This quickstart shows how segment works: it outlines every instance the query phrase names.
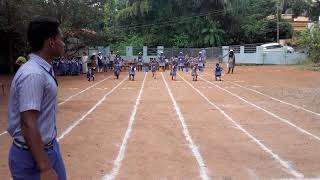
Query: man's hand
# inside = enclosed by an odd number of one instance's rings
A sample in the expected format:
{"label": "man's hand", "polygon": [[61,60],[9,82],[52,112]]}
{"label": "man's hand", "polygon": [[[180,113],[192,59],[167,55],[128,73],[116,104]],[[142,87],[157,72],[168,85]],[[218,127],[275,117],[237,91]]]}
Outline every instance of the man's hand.
{"label": "man's hand", "polygon": [[43,170],[40,174],[40,179],[43,180],[58,180],[58,177],[54,169],[50,168],[51,169],[48,169],[44,171]]}
{"label": "man's hand", "polygon": [[40,133],[38,129],[37,122],[39,114],[39,112],[38,111],[30,110],[31,111],[26,111],[21,113],[22,122],[21,120],[21,122],[22,134],[30,151],[40,170],[41,174],[41,180],[58,180],[56,173],[52,168],[50,164],[49,159],[46,152],[45,153],[43,142],[42,142]]}

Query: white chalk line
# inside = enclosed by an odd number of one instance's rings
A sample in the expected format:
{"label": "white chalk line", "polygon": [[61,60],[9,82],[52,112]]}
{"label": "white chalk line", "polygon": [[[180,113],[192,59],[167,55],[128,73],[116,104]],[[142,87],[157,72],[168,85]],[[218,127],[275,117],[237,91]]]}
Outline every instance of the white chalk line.
{"label": "white chalk line", "polygon": [[6,132],[8,131],[5,131],[1,133],[0,136],[1,136],[8,133]]}
{"label": "white chalk line", "polygon": [[242,88],[256,93],[269,98],[275,101],[277,101],[284,104],[288,105],[297,109],[303,110],[307,112],[315,115],[320,116],[320,113],[315,112],[310,110],[297,105],[293,104],[290,103],[276,98],[269,95],[263,93],[259,91],[252,89],[248,87],[243,86],[237,83],[235,83],[231,81],[227,81],[227,82]]}
{"label": "white chalk line", "polygon": [[141,86],[141,88],[137,98],[129,120],[129,124],[124,137],[117,156],[113,163],[113,167],[110,173],[103,176],[102,179],[105,180],[113,180],[119,174],[120,166],[121,168],[121,163],[124,158],[127,144],[131,133],[133,124],[134,124],[135,118],[140,101],[144,88],[145,81],[147,76],[147,74],[146,72]]}
{"label": "white chalk line", "polygon": [[196,88],[189,82],[184,79],[179,73],[178,75],[191,87],[201,96],[212,106],[218,110],[221,113],[230,121],[232,122],[234,126],[235,126],[244,133],[263,150],[267,153],[271,155],[284,169],[283,170],[288,173],[294,176],[294,177],[301,178],[305,176],[300,172],[296,170],[291,166],[289,162],[282,159],[269,148],[256,138],[239,124],[234,120],[225,112],[219,107],[211,101],[200,91]]}
{"label": "white chalk line", "polygon": [[[287,102],[271,96],[267,94],[261,92],[254,89],[252,89],[248,87],[243,86],[237,83],[238,82],[246,82],[244,81],[232,81],[234,82],[227,80],[224,81],[227,82],[242,88],[256,93],[269,98],[275,101],[277,101],[284,104],[288,105],[297,109],[300,109],[315,115],[320,116],[320,113],[315,112],[300,106]],[[254,86],[257,87],[264,87],[262,86]],[[207,74],[209,75],[208,72]]]}
{"label": "white chalk line", "polygon": [[271,180],[320,180],[320,177],[316,178],[287,178],[273,179]]}
{"label": "white chalk line", "polygon": [[67,102],[74,97],[77,96],[82,93],[92,88],[108,79],[109,79],[113,76],[110,76],[94,84],[79,92],[72,95],[63,101],[58,104],[59,105],[61,105]]}
{"label": "white chalk line", "polygon": [[164,77],[163,73],[161,73],[162,78],[166,86],[166,88],[171,99],[175,110],[177,114],[183,129],[183,133],[188,143],[188,145],[193,154],[193,155],[196,159],[199,167],[200,175],[201,179],[206,180],[211,178],[208,176],[207,169],[202,156],[199,151],[199,149],[195,144],[193,141],[187,126],[183,115],[182,114],[178,105],[167,82]]}
{"label": "white chalk line", "polygon": [[317,136],[298,126],[288,120],[277,115],[255,104],[243,98],[236,94],[229,91],[228,90],[221,87],[201,77],[198,77],[208,83],[213,85],[218,88],[236,97],[246,103],[264,112],[281,121],[295,128],[299,131],[319,141],[320,141],[320,137]]}
{"label": "white chalk line", "polygon": [[82,116],[81,118],[73,122],[72,125],[70,125],[67,129],[62,132],[62,133],[57,139],[59,142],[62,139],[74,129],[72,128],[74,128],[90,114],[104,101],[105,101],[108,96],[112,93],[124,82],[126,81],[124,80],[129,79],[126,77],[111,90],[103,96],[103,98],[96,103],[92,108],[83,115]]}
{"label": "white chalk line", "polygon": [[[113,76],[110,76],[100,81],[85,89],[79,92],[72,95],[63,101],[58,104],[58,106],[59,106],[67,102],[74,97],[77,96],[82,93],[101,83],[106,80],[112,77]],[[7,131],[5,131],[1,133],[0,136],[1,136],[7,133]]]}

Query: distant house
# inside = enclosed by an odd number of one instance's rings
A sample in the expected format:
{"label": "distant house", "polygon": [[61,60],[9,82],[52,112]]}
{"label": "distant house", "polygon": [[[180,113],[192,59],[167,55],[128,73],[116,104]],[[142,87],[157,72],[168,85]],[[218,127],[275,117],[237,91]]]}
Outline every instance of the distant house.
{"label": "distant house", "polygon": [[[288,22],[292,25],[294,31],[296,32],[308,29],[308,25],[311,21],[309,17],[303,16],[299,16],[295,18],[294,19],[293,14],[282,14],[281,17],[282,19],[287,21]],[[269,16],[268,15],[269,19],[275,17],[273,16]]]}
{"label": "distant house", "polygon": [[293,14],[282,14],[281,17],[283,19],[290,23],[293,29],[293,34],[292,39],[284,40],[285,41],[281,44],[286,44],[290,43],[291,44],[295,44],[296,34],[301,31],[306,30],[310,27],[310,25],[311,21],[309,17],[303,16],[299,16],[295,18],[294,19]]}

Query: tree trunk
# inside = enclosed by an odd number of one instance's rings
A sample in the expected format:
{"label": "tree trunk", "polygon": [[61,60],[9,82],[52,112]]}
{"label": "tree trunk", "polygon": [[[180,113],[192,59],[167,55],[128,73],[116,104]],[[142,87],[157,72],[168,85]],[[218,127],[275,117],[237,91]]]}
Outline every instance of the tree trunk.
{"label": "tree trunk", "polygon": [[13,74],[14,72],[14,64],[13,55],[12,40],[10,39],[8,40],[9,44],[8,42],[9,48],[9,59],[10,73]]}

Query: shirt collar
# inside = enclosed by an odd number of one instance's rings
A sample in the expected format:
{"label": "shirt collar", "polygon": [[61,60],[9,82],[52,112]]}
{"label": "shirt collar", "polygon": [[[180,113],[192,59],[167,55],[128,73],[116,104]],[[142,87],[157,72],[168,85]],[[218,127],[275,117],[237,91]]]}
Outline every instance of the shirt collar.
{"label": "shirt collar", "polygon": [[42,67],[49,72],[51,71],[52,66],[45,60],[41,57],[33,53],[31,54],[30,55],[30,59],[38,64]]}

